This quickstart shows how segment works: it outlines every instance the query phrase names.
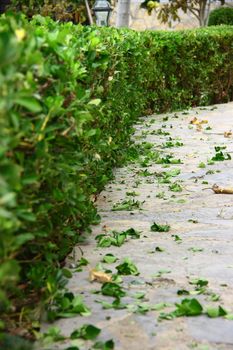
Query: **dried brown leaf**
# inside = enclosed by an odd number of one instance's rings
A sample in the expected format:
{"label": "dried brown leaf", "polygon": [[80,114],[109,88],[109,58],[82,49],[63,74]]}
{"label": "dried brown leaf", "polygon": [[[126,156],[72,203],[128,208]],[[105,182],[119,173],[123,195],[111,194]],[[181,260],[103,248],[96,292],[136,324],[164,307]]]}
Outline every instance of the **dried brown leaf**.
{"label": "dried brown leaf", "polygon": [[102,228],[102,230],[106,233],[112,229],[108,226],[106,225],[103,225]]}
{"label": "dried brown leaf", "polygon": [[193,125],[198,124],[198,120],[195,116],[190,122],[190,124],[195,124]]}
{"label": "dried brown leaf", "polygon": [[208,122],[208,120],[198,120],[197,116],[196,118],[195,116],[190,122],[190,124],[197,125],[203,124],[207,124]]}
{"label": "dried brown leaf", "polygon": [[212,190],[217,194],[233,194],[233,188],[227,187],[221,187],[216,184],[215,183],[212,187]]}
{"label": "dried brown leaf", "polygon": [[224,132],[224,137],[227,138],[233,137],[232,136],[232,131],[231,130],[229,131]]}
{"label": "dried brown leaf", "polygon": [[101,271],[98,271],[94,269],[90,270],[89,274],[89,278],[90,282],[96,281],[101,283],[110,282],[112,281],[112,277],[111,275]]}

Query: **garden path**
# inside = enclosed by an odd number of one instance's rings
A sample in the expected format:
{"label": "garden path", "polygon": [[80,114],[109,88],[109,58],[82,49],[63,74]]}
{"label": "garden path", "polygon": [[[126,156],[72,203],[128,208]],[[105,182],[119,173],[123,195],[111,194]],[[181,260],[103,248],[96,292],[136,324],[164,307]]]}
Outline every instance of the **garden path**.
{"label": "garden path", "polygon": [[[84,324],[92,324],[102,330],[97,339],[104,341],[110,339],[114,340],[116,350],[190,350],[229,350],[233,348],[233,297],[233,196],[229,194],[215,194],[211,187],[215,184],[225,187],[233,187],[233,161],[229,159],[233,152],[233,137],[230,133],[224,136],[224,132],[233,131],[233,103],[209,107],[197,108],[183,112],[158,115],[143,118],[136,124],[134,138],[140,149],[141,155],[135,162],[115,170],[115,178],[98,197],[97,206],[102,218],[101,223],[93,228],[93,232],[82,245],[74,249],[74,262],[71,258],[67,263],[70,267],[83,256],[90,264],[81,267],[82,271],[74,273],[69,282],[69,290],[75,294],[82,294],[84,302],[91,310],[91,315],[87,317],[79,316],[56,321],[55,325],[60,327],[62,334],[69,336],[71,332]],[[121,264],[126,257],[130,258],[139,271],[140,275],[122,275],[122,286],[127,295],[121,298],[121,303],[127,308],[113,309],[103,309],[102,304],[96,301],[114,302],[114,298],[92,292],[101,290],[101,283],[89,281],[89,271],[102,261],[103,257],[110,253],[120,260],[110,264],[101,263],[102,268],[116,272],[115,267]],[[124,231],[131,228],[140,231],[140,238],[136,239],[128,235],[126,241],[121,246],[97,247],[96,235]],[[93,349],[93,341],[87,342],[79,339],[72,341],[68,340],[54,348],[65,348],[72,344],[81,349]],[[175,306],[175,303],[181,304],[183,299],[197,299],[203,307],[202,311],[195,301],[183,308]],[[209,318],[206,314],[207,307],[215,307],[208,310],[209,315],[221,314],[220,304],[229,314],[224,317]],[[186,316],[176,317],[177,313],[168,313],[176,309],[185,313],[203,313],[198,316]],[[134,271],[132,265],[126,263],[122,272]],[[150,231],[154,223],[153,229],[165,230],[165,232]],[[114,209],[130,209],[131,204],[132,210],[111,210]],[[162,319],[174,316],[171,320]]]}

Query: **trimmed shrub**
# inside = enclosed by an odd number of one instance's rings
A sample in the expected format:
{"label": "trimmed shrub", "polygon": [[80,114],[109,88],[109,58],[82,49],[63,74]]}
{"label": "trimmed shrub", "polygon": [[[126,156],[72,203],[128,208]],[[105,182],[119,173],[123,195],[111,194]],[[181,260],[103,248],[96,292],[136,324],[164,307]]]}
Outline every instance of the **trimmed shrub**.
{"label": "trimmed shrub", "polygon": [[208,23],[208,26],[223,25],[233,25],[233,8],[227,7],[220,7],[210,12]]}
{"label": "trimmed shrub", "polygon": [[89,230],[89,225],[100,221],[94,205],[95,196],[112,176],[112,168],[122,161],[127,148],[130,144],[129,137],[132,130],[131,126],[138,117],[146,113],[159,112],[233,100],[233,84],[232,60],[233,56],[233,32],[231,28],[225,27],[176,32],[139,32],[123,29],[87,27],[76,26],[70,23],[60,24],[39,16],[29,23],[21,17],[15,17],[8,15],[0,18],[0,228],[0,308],[2,312],[20,309],[35,301],[37,295],[50,304],[56,297],[58,287],[64,286],[68,271],[60,268],[60,263],[80,238],[80,233]]}

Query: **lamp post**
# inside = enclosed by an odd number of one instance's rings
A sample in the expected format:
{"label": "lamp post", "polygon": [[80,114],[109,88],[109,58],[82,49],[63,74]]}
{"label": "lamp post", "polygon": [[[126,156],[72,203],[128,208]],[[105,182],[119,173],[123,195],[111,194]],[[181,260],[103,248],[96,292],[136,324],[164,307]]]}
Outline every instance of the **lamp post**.
{"label": "lamp post", "polygon": [[108,26],[109,24],[110,15],[112,10],[110,3],[106,0],[96,0],[94,4],[93,8],[92,8],[96,18],[96,22],[97,26]]}

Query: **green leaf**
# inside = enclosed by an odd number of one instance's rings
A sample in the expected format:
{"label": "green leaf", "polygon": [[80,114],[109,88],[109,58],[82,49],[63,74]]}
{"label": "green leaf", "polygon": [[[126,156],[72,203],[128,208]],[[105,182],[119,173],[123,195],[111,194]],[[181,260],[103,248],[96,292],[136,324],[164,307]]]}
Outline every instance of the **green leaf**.
{"label": "green leaf", "polygon": [[92,105],[98,106],[101,102],[101,99],[94,99],[90,101],[88,101],[90,102],[87,104]]}
{"label": "green leaf", "polygon": [[156,164],[181,164],[181,160],[179,159],[175,159],[171,156],[173,155],[166,155],[166,156],[162,158],[159,158],[156,160]]}
{"label": "green leaf", "polygon": [[151,310],[151,308],[149,304],[145,303],[137,303],[135,312],[139,314],[144,314]]}
{"label": "green leaf", "polygon": [[172,183],[174,184],[169,185],[169,190],[175,192],[181,192],[182,190],[182,186],[181,185],[177,183]]}
{"label": "green leaf", "polygon": [[51,342],[56,342],[60,341],[65,340],[65,338],[61,333],[61,331],[59,327],[53,326],[48,329],[46,333],[43,333],[43,343],[48,344],[53,343]]}
{"label": "green leaf", "polygon": [[195,253],[196,252],[202,252],[204,249],[203,248],[191,247],[187,249],[189,250],[187,251],[191,251]]}
{"label": "green leaf", "polygon": [[211,161],[218,161],[231,160],[231,155],[228,153],[223,153],[223,150],[227,147],[225,146],[215,146],[215,150],[216,154],[211,159]]}
{"label": "green leaf", "polygon": [[155,249],[156,252],[164,252],[165,250],[165,249],[158,246],[156,246]]}
{"label": "green leaf", "polygon": [[123,297],[127,294],[123,290],[118,284],[110,282],[107,282],[102,285],[101,290],[102,294],[105,295],[114,297],[119,298]]}
{"label": "green leaf", "polygon": [[170,140],[171,141],[166,141],[168,142],[163,143],[162,148],[169,148],[176,147],[180,147],[184,145],[182,142],[176,141],[174,142]]}
{"label": "green leaf", "polygon": [[106,263],[110,264],[115,262],[119,259],[113,255],[114,254],[109,253],[105,255],[102,260],[105,264]]}
{"label": "green leaf", "polygon": [[136,293],[132,296],[136,299],[143,299],[145,296],[145,292],[138,292]]}
{"label": "green leaf", "polygon": [[13,245],[18,248],[23,245],[27,242],[32,240],[36,237],[33,234],[29,233],[23,233],[21,234],[16,236],[14,240]]}
{"label": "green leaf", "polygon": [[116,268],[119,274],[124,275],[139,275],[139,272],[136,266],[129,258],[125,258],[122,264],[118,265]]}
{"label": "green leaf", "polygon": [[177,295],[188,295],[191,293],[189,291],[184,289],[181,289],[177,291]]}
{"label": "green leaf", "polygon": [[190,279],[189,282],[189,284],[196,285],[199,287],[204,287],[208,285],[208,280],[204,279],[193,278],[195,279]]}
{"label": "green leaf", "polygon": [[168,232],[170,230],[170,226],[168,225],[164,225],[158,224],[154,222],[152,226],[151,227],[151,231],[154,232]]}
{"label": "green leaf", "polygon": [[62,271],[63,275],[67,278],[72,278],[73,274],[72,273],[69,269],[63,268]]}
{"label": "green leaf", "polygon": [[31,112],[37,113],[41,111],[42,109],[42,108],[39,102],[35,98],[31,97],[19,97],[14,100],[15,104],[17,104],[21,106],[26,108],[27,109]]}
{"label": "green leaf", "polygon": [[137,209],[141,209],[141,202],[133,199],[128,199],[130,200],[123,200],[122,202],[116,203],[113,206],[112,211],[129,211]]}
{"label": "green leaf", "polygon": [[90,309],[85,305],[81,296],[77,295],[78,296],[73,296],[73,294],[69,293],[67,297],[65,293],[63,298],[59,301],[58,308],[56,315],[58,317],[63,317],[67,318],[72,317],[77,314],[79,314],[83,316],[89,316],[91,313]]}
{"label": "green leaf", "polygon": [[36,220],[36,215],[28,210],[20,209],[18,209],[17,212],[17,216],[21,219],[26,220],[24,221],[35,222]]}
{"label": "green leaf", "polygon": [[102,236],[98,241],[98,245],[96,246],[104,248],[106,247],[110,247],[112,245],[118,245],[115,243],[117,243],[115,239],[113,237],[107,236]]}
{"label": "green leaf", "polygon": [[134,228],[131,228],[123,232],[128,236],[129,236],[134,239],[139,239],[140,237],[140,231],[135,230]]}
{"label": "green leaf", "polygon": [[218,301],[220,300],[220,295],[215,293],[212,293],[209,298],[210,301],[215,301],[213,302]]}
{"label": "green leaf", "polygon": [[159,311],[165,308],[166,307],[170,306],[170,304],[162,302],[160,303],[158,303],[154,305],[152,305],[151,310]]}
{"label": "green leaf", "polygon": [[201,168],[206,168],[206,164],[204,162],[200,162],[202,163],[199,163],[198,167]]}
{"label": "green leaf", "polygon": [[177,303],[175,304],[177,308],[176,312],[177,316],[197,316],[202,314],[203,308],[201,304],[200,304],[198,300],[193,298],[194,299],[183,299],[180,304]]}
{"label": "green leaf", "polygon": [[11,283],[15,283],[17,281],[18,281],[20,269],[19,263],[15,260],[11,260],[1,263],[0,268],[0,284],[1,286],[8,285],[8,287]]}
{"label": "green leaf", "polygon": [[121,247],[119,246],[123,245],[129,235],[130,238],[135,238],[135,239],[140,237],[140,232],[132,228],[128,229],[128,230],[120,232],[114,231],[112,232],[113,236],[113,237],[108,235],[102,234],[99,235],[95,237],[98,243],[97,247],[110,247],[111,245]]}
{"label": "green leaf", "polygon": [[215,307],[208,307],[206,310],[206,314],[207,312],[208,317],[214,318],[219,316],[219,311],[217,306],[217,308]]}
{"label": "green leaf", "polygon": [[179,170],[181,169],[172,169],[172,170],[165,172],[162,173],[163,176],[170,177],[175,177],[179,175],[181,171]]}
{"label": "green leaf", "polygon": [[110,350],[114,349],[114,342],[113,340],[109,340],[105,342],[101,341],[96,342],[93,346],[92,349],[106,350]]}
{"label": "green leaf", "polygon": [[119,247],[122,246],[125,241],[127,236],[125,232],[113,232],[114,236],[114,240],[113,242],[114,244],[112,245],[115,245]]}
{"label": "green leaf", "polygon": [[207,312],[208,317],[213,318],[224,316],[228,315],[227,314],[227,311],[223,308],[220,306],[218,307],[208,307],[206,310],[206,314]]}
{"label": "green leaf", "polygon": [[176,235],[172,235],[173,239],[174,237],[175,243],[176,241],[179,245],[182,241],[182,240],[180,236]]}
{"label": "green leaf", "polygon": [[90,324],[85,324],[79,329],[72,332],[70,338],[72,339],[76,339],[81,338],[87,340],[92,340],[96,339],[96,337],[100,334],[101,330],[98,328]]}
{"label": "green leaf", "polygon": [[233,314],[227,314],[227,316],[226,314],[224,318],[228,319],[229,320],[233,320]]}
{"label": "green leaf", "polygon": [[127,197],[128,196],[131,196],[136,197],[134,196],[139,196],[140,194],[134,191],[128,191],[130,192],[126,192]]}
{"label": "green leaf", "polygon": [[121,303],[120,298],[116,298],[112,303],[110,303],[103,301],[97,301],[102,305],[103,309],[113,309],[117,310],[124,309],[128,306],[125,304]]}
{"label": "green leaf", "polygon": [[80,257],[82,258],[78,261],[77,266],[77,268],[79,268],[83,266],[87,266],[89,263],[89,261],[83,257]]}
{"label": "green leaf", "polygon": [[177,316],[175,312],[171,312],[167,313],[163,312],[159,314],[158,321],[165,320],[171,320],[177,317]]}

